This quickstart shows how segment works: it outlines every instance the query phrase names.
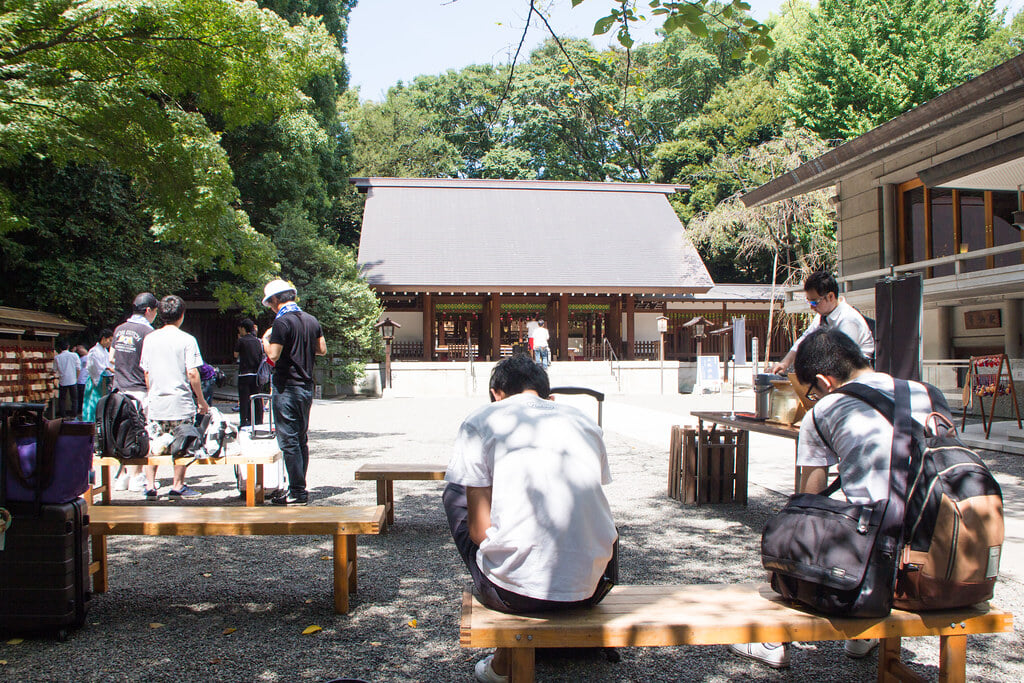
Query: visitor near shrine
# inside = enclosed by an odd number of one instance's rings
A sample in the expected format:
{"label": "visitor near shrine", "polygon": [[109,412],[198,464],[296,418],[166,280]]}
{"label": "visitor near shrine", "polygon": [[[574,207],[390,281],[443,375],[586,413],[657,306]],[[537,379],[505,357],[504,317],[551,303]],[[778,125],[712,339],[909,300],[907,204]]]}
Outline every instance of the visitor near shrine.
{"label": "visitor near shrine", "polygon": [[783,373],[793,365],[799,347],[808,336],[820,327],[837,329],[845,334],[855,342],[866,359],[872,360],[875,352],[875,342],[871,329],[864,317],[856,309],[839,298],[837,281],[831,273],[819,271],[809,276],[803,285],[808,304],[817,315],[805,332],[799,337],[782,360],[772,367],[773,373]]}
{"label": "visitor near shrine", "polygon": [[[597,604],[611,587],[614,574],[613,546],[618,536],[602,486],[612,482],[601,428],[577,408],[549,400],[550,386],[546,371],[523,353],[499,361],[491,373],[490,388],[493,403],[471,413],[461,425],[445,477],[444,506],[455,544],[472,577],[476,594],[482,603],[495,610],[514,613],[558,610]],[[503,681],[508,672],[507,652],[500,649],[476,664],[476,678],[481,681]]]}
{"label": "visitor near shrine", "polygon": [[264,289],[263,305],[274,311],[275,320],[262,337],[264,353],[274,365],[272,378],[274,419],[278,444],[282,452],[288,477],[288,490],[272,498],[271,503],[279,505],[306,505],[308,501],[306,478],[309,462],[308,433],[310,412],[314,395],[314,365],[316,356],[326,355],[327,346],[319,321],[313,316],[301,310],[296,300],[298,290],[290,283],[279,279],[269,282]]}

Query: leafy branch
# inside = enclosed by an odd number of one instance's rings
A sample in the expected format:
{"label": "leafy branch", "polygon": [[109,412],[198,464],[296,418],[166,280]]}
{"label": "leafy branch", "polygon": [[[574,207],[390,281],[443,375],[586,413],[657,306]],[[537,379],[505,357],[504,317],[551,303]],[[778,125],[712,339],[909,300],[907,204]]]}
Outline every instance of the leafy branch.
{"label": "leafy branch", "polygon": [[[732,54],[733,59],[741,59],[748,54],[752,62],[761,65],[767,64],[770,51],[774,46],[769,27],[742,13],[750,11],[750,4],[742,0],[733,0],[720,4],[707,0],[646,0],[653,16],[664,17],[663,29],[668,33],[684,28],[697,37],[710,38],[717,45],[722,45],[731,36],[737,44]],[[634,44],[630,29],[631,25],[647,18],[635,11],[637,0],[618,0],[618,6],[611,9],[608,15],[598,20],[594,27],[593,35],[604,35],[617,25],[617,39],[622,46],[628,49]],[[572,6],[576,7],[585,0],[571,0]]]}

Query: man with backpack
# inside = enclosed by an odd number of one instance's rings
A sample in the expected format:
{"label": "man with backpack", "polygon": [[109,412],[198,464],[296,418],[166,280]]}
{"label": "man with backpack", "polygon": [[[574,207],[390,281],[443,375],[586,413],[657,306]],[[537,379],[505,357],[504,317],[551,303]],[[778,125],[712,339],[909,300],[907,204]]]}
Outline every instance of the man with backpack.
{"label": "man with backpack", "polygon": [[[109,355],[109,364],[114,373],[113,384],[115,389],[138,400],[144,411],[147,392],[145,374],[140,365],[140,360],[145,337],[153,331],[152,324],[158,312],[158,301],[153,293],[145,292],[137,295],[132,303],[132,315],[115,329]],[[125,467],[123,472],[115,479],[114,489],[144,492],[146,487],[147,475],[143,474],[142,466],[133,465]],[[158,489],[159,485],[155,480],[156,466],[149,466],[152,470],[154,486]]]}
{"label": "man with backpack", "polygon": [[[843,332],[833,327],[823,327],[813,331],[804,338],[795,355],[795,373],[801,382],[811,387],[807,396],[816,403],[802,420],[797,451],[797,465],[801,467],[800,493],[819,493],[826,489],[828,468],[837,466],[843,494],[850,503],[867,504],[888,498],[894,428],[885,416],[863,400],[843,393],[834,393],[840,386],[856,383],[878,391],[890,400],[894,398],[894,380],[890,375],[874,371],[856,342]],[[930,413],[937,412],[948,417],[949,409],[942,395],[917,382],[909,382],[912,420],[920,426],[924,425]],[[733,652],[775,668],[789,667],[789,644],[771,643],[749,643],[730,646]],[[846,641],[845,653],[852,658],[864,658],[878,645],[878,639]]]}

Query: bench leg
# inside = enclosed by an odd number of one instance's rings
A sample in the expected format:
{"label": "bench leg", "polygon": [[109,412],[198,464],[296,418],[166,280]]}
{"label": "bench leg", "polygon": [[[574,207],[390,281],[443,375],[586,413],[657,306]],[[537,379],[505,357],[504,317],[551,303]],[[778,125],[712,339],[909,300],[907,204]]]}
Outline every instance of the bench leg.
{"label": "bench leg", "polygon": [[246,488],[245,495],[247,507],[254,507],[257,502],[256,498],[257,474],[257,465],[249,462],[246,466]]}
{"label": "bench leg", "polygon": [[108,568],[106,548],[106,536],[102,535],[92,535],[92,546],[93,562],[97,563],[98,567],[92,578],[93,593],[105,593],[108,589]]}
{"label": "bench leg", "polygon": [[954,636],[940,636],[939,671],[939,683],[963,683],[966,679],[966,645],[967,639],[966,635],[958,635]]}
{"label": "bench leg", "polygon": [[534,683],[535,667],[535,648],[508,648],[510,666],[509,671],[509,679],[510,683]]}
{"label": "bench leg", "polygon": [[112,500],[112,475],[111,466],[103,465],[100,469],[100,475],[102,490],[101,498],[102,504],[110,504]]}
{"label": "bench leg", "polygon": [[385,529],[394,524],[394,507],[393,480],[379,479],[376,481],[377,493],[377,504],[385,506],[386,516],[385,525]]}
{"label": "bench leg", "polygon": [[901,639],[897,637],[881,639],[879,647],[879,659],[877,680],[881,683],[894,683],[898,682],[909,683],[922,683],[926,680],[908,668],[901,660]]}
{"label": "bench leg", "polygon": [[357,586],[356,577],[357,573],[356,558],[356,536],[340,534],[333,537],[334,541],[333,591],[334,595],[335,612],[339,614],[346,614],[349,609],[349,594],[356,592]]}

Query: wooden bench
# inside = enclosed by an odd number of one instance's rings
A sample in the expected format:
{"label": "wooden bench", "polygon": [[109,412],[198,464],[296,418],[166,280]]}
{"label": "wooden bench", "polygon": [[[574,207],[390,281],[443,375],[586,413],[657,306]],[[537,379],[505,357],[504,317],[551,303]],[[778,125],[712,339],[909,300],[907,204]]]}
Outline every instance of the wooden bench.
{"label": "wooden bench", "polygon": [[386,513],[385,528],[394,524],[394,503],[393,482],[397,480],[443,480],[446,470],[446,465],[402,463],[403,464],[368,464],[360,466],[355,472],[354,480],[375,480],[377,487],[377,504],[385,507]]}
{"label": "wooden bench", "polygon": [[460,642],[463,647],[512,649],[510,680],[517,683],[534,681],[535,648],[570,647],[622,647],[730,644],[752,642],[818,641],[880,638],[878,681],[921,680],[900,661],[900,637],[940,636],[939,681],[965,681],[967,634],[1013,632],[1012,614],[995,608],[913,613],[895,610],[885,619],[831,618],[810,613],[786,604],[767,584],[651,586],[617,585],[600,604],[592,608],[536,616],[514,615],[493,611],[479,603],[468,591],[463,596]]}
{"label": "wooden bench", "polygon": [[[203,465],[230,466],[238,465],[246,468],[246,505],[250,507],[263,504],[264,500],[263,475],[264,466],[276,463],[282,458],[282,452],[275,447],[265,453],[243,454],[234,453],[217,458],[198,458],[191,462],[188,466]],[[89,495],[89,499],[100,493],[102,504],[110,504],[112,497],[111,485],[114,474],[121,465],[138,465],[173,466],[174,462],[170,454],[125,460],[111,457],[94,457],[94,468],[99,470],[99,481],[92,489]]]}
{"label": "wooden bench", "polygon": [[[135,506],[99,505],[90,507],[90,533],[95,536],[124,535],[191,536],[226,535],[331,535],[334,539],[333,568],[333,588],[335,613],[346,614],[349,608],[349,594],[357,589],[356,534],[379,534],[383,526],[384,510],[383,506],[350,507],[328,506],[302,507],[265,507],[261,508],[197,506]],[[99,566],[93,577],[93,592],[100,593],[107,591],[107,562],[104,543],[101,557],[97,558]]]}

